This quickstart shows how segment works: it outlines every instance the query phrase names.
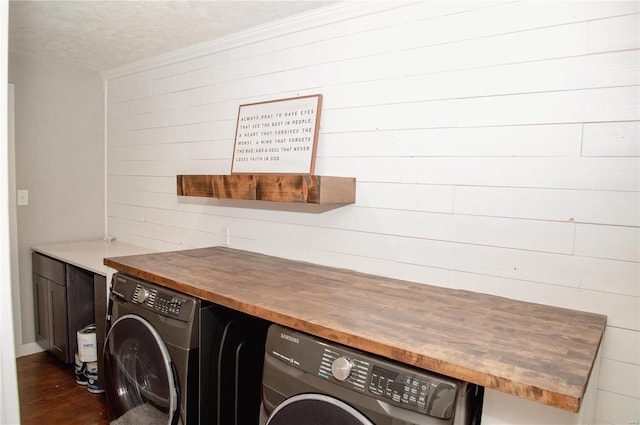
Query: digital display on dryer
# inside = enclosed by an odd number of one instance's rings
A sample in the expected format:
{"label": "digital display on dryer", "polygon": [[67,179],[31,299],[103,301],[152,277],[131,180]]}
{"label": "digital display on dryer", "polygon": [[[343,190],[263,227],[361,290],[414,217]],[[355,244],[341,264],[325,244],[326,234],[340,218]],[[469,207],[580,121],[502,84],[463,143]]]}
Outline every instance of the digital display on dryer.
{"label": "digital display on dryer", "polygon": [[421,412],[426,412],[427,402],[428,397],[431,386],[430,382],[410,375],[387,369],[375,365],[372,370],[371,379],[369,386],[370,393],[390,400],[404,407]]}

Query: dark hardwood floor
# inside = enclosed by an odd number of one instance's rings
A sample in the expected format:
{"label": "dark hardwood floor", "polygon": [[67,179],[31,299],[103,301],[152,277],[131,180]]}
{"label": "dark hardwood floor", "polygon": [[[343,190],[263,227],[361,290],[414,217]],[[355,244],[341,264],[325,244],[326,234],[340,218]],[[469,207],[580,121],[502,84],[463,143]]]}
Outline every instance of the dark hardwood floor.
{"label": "dark hardwood floor", "polygon": [[17,367],[21,421],[21,425],[109,425],[104,394],[93,394],[88,391],[86,386],[76,384],[73,365],[64,365],[48,352],[44,352],[18,358]]}

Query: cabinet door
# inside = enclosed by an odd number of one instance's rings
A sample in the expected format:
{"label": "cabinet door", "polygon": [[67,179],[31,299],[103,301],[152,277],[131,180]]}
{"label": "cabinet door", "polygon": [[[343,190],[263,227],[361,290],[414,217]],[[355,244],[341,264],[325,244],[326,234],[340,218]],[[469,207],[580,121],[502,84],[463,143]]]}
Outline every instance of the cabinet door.
{"label": "cabinet door", "polygon": [[68,336],[68,350],[72,361],[74,354],[78,351],[77,342],[77,332],[88,325],[95,323],[94,306],[94,277],[93,273],[66,263],[66,287],[67,291],[66,295]]}
{"label": "cabinet door", "polygon": [[41,276],[34,273],[33,277],[35,321],[36,342],[46,350],[50,349],[49,334],[49,327],[48,286],[48,281]]}
{"label": "cabinet door", "polygon": [[105,383],[103,364],[103,357],[104,345],[106,334],[107,295],[107,288],[106,277],[101,275],[96,274],[94,277],[94,301],[95,315],[96,331],[98,368],[99,382]]}
{"label": "cabinet door", "polygon": [[70,363],[69,347],[68,336],[69,338],[67,316],[66,287],[49,281],[48,290],[49,295],[48,299],[50,308],[50,345],[49,350],[62,361],[66,363]]}

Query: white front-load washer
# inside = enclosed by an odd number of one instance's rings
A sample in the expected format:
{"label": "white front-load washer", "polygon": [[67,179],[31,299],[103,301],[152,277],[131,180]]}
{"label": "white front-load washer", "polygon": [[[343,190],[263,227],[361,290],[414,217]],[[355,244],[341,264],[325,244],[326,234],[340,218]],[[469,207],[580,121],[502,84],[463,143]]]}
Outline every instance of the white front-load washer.
{"label": "white front-load washer", "polygon": [[277,325],[270,325],[267,335],[262,383],[262,400],[260,418],[260,425],[465,425],[479,423],[483,391],[482,387],[415,368]]}

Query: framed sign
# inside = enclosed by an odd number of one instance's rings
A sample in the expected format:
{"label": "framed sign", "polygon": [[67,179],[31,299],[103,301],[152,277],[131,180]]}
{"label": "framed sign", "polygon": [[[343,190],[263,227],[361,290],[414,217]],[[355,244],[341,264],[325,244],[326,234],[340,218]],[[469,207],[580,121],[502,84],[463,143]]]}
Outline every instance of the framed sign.
{"label": "framed sign", "polygon": [[314,174],[315,156],[322,103],[322,94],[313,95],[240,105],[238,115],[231,174],[246,173],[263,173]]}

